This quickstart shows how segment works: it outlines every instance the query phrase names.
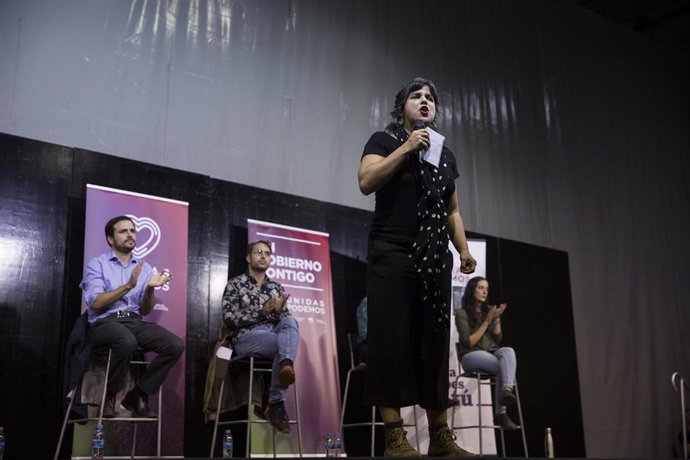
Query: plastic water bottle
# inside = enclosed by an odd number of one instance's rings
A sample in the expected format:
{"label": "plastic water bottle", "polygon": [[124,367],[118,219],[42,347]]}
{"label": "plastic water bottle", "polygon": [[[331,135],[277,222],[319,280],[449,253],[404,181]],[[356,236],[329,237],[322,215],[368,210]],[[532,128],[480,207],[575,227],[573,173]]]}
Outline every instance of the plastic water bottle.
{"label": "plastic water bottle", "polygon": [[92,451],[91,460],[103,460],[104,456],[104,448],[105,442],[103,428],[103,424],[97,424],[96,426],[92,443]]}
{"label": "plastic water bottle", "polygon": [[326,457],[333,457],[334,455],[333,448],[333,444],[334,442],[331,433],[328,433],[326,436],[325,446],[326,450]]}
{"label": "plastic water bottle", "polygon": [[234,446],[232,434],[230,429],[226,429],[223,439],[223,443],[222,458],[233,458],[233,446]]}
{"label": "plastic water bottle", "polygon": [[554,458],[554,447],[552,435],[550,426],[546,428],[545,437],[545,457],[548,458]]}
{"label": "plastic water bottle", "polygon": [[0,460],[4,459],[5,444],[4,427],[0,427]]}
{"label": "plastic water bottle", "polygon": [[339,433],[335,435],[334,441],[333,456],[336,457],[340,457],[341,455],[341,441]]}

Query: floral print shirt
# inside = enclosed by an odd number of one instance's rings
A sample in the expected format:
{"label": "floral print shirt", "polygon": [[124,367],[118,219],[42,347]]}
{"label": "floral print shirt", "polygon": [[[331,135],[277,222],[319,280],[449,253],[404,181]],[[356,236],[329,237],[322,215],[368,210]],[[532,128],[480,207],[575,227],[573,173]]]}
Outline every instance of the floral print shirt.
{"label": "floral print shirt", "polygon": [[272,281],[267,275],[264,279],[263,285],[259,286],[257,280],[247,272],[246,272],[229,280],[224,291],[222,302],[223,320],[233,346],[237,339],[257,325],[265,325],[272,329],[284,317],[290,315],[287,302],[280,313],[272,313],[267,316],[263,314],[263,306],[266,301],[283,293],[284,289],[280,283]]}

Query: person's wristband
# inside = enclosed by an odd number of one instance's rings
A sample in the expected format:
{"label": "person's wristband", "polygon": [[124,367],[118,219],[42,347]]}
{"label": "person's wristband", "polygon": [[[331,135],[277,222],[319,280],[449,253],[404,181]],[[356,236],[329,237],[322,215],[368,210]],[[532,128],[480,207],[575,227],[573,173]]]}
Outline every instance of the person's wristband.
{"label": "person's wristband", "polygon": [[493,328],[500,324],[501,323],[500,319],[496,318],[498,319],[496,319],[491,323],[491,327]]}

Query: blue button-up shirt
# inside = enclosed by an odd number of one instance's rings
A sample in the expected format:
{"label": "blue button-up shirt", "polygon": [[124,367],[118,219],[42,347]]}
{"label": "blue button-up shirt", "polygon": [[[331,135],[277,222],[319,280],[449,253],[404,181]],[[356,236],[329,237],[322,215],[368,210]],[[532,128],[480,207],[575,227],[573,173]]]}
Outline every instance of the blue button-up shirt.
{"label": "blue button-up shirt", "polygon": [[[147,283],[153,273],[153,268],[147,263],[133,256],[128,264],[123,266],[112,250],[91,259],[86,267],[83,279],[80,284],[88,309],[88,318],[91,323],[121,310],[130,311],[141,315],[141,309],[140,305],[144,297]],[[139,275],[136,286],[121,298],[111,304],[99,314],[93,310],[92,306],[98,295],[118,288],[128,282],[132,272],[140,264],[144,265]]]}

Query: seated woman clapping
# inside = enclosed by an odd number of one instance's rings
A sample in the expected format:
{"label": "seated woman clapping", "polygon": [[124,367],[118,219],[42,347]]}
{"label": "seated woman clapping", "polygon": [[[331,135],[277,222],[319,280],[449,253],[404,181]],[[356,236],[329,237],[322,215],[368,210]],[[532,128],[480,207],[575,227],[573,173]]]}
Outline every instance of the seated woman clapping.
{"label": "seated woman clapping", "polygon": [[462,308],[458,309],[455,316],[455,320],[459,335],[461,362],[462,367],[465,372],[481,372],[496,375],[495,395],[496,407],[494,420],[495,424],[505,429],[515,429],[519,428],[509,417],[506,412],[506,406],[514,404],[516,400],[514,388],[516,369],[516,356],[514,350],[509,347],[499,347],[502,340],[501,316],[508,306],[504,303],[497,306],[487,304],[489,288],[489,282],[484,277],[474,277],[468,282],[462,298]]}

